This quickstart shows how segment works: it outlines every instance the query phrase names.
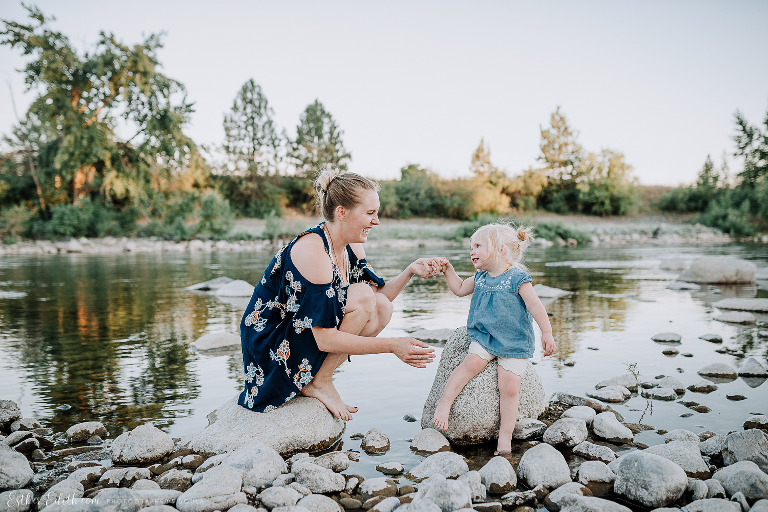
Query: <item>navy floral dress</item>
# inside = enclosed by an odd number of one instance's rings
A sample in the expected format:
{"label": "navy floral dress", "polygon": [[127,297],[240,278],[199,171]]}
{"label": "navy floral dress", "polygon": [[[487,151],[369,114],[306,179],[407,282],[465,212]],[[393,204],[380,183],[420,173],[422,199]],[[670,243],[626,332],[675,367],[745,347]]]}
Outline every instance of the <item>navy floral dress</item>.
{"label": "navy floral dress", "polygon": [[[311,232],[320,235],[328,253],[329,247],[322,223],[300,234],[287,245],[280,249],[267,268],[256,287],[241,322],[240,330],[245,376],[244,388],[237,402],[244,407],[259,412],[266,412],[278,407],[298,394],[312,379],[321,366],[327,354],[317,347],[311,327],[337,328],[344,317],[348,285],[343,284],[339,271],[334,264],[332,282],[327,284],[313,284],[301,275],[291,260],[291,250],[298,239]],[[351,247],[346,246],[350,264],[349,283],[366,282],[378,286],[384,286],[384,280],[377,276],[365,259],[358,259]]]}

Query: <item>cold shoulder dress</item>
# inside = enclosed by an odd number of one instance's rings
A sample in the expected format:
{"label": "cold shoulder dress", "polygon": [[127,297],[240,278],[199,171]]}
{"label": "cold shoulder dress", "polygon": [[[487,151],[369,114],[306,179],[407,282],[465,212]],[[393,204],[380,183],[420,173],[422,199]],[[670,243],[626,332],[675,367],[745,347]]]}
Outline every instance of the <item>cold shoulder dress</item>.
{"label": "cold shoulder dress", "polygon": [[[266,412],[278,407],[298,394],[312,379],[321,366],[327,354],[319,349],[312,333],[311,327],[338,328],[344,316],[348,285],[344,285],[338,269],[333,264],[333,281],[326,284],[313,284],[300,274],[291,259],[291,251],[297,240],[306,234],[315,233],[321,237],[327,253],[330,246],[321,224],[305,231],[277,252],[256,286],[240,324],[241,342],[245,375],[244,387],[237,402],[244,407],[259,412]],[[384,286],[384,280],[377,276],[365,259],[358,259],[349,244],[346,248],[350,264],[349,283],[366,282],[378,286]]]}

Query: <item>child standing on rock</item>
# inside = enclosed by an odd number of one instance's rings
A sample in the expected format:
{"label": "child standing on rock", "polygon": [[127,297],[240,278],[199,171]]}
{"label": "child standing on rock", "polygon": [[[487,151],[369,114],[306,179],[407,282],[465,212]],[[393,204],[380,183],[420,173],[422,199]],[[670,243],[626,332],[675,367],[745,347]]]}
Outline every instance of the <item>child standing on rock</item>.
{"label": "child standing on rock", "polygon": [[466,330],[472,340],[466,358],[450,375],[434,413],[433,422],[440,430],[447,431],[451,405],[467,383],[484,369],[491,360],[498,357],[498,386],[500,394],[500,428],[495,455],[510,454],[512,437],[517,419],[521,381],[534,351],[533,317],[542,331],[542,346],[545,356],[551,355],[555,348],[552,330],[546,310],[533,288],[530,275],[521,263],[523,253],[530,243],[531,233],[529,228],[517,228],[504,224],[489,224],[479,228],[470,239],[471,250],[470,256],[476,271],[473,277],[462,280],[448,260],[443,259],[443,272],[449,287],[456,296],[472,295]]}

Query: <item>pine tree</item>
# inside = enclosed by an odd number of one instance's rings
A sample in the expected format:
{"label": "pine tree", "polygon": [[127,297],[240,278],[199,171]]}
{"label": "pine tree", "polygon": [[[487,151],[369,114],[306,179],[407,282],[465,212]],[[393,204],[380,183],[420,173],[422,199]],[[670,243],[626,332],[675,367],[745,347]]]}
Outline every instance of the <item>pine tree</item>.
{"label": "pine tree", "polygon": [[332,115],[325,108],[317,98],[312,104],[308,105],[302,114],[297,129],[296,136],[291,142],[291,148],[290,155],[293,159],[297,175],[302,177],[313,178],[323,170],[331,168],[346,170],[351,156],[344,146],[342,139],[343,132],[338,126]]}

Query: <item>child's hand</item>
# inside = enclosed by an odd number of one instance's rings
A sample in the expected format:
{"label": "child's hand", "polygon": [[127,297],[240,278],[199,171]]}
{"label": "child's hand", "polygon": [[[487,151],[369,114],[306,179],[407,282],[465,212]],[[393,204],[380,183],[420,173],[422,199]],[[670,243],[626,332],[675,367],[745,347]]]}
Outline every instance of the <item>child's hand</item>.
{"label": "child's hand", "polygon": [[445,273],[449,268],[453,268],[450,262],[447,258],[443,257],[439,257],[435,260],[439,263],[440,267],[440,271],[441,273]]}
{"label": "child's hand", "polygon": [[544,352],[544,356],[548,356],[553,354],[555,349],[555,344],[554,339],[551,333],[549,334],[542,335],[542,347]]}

